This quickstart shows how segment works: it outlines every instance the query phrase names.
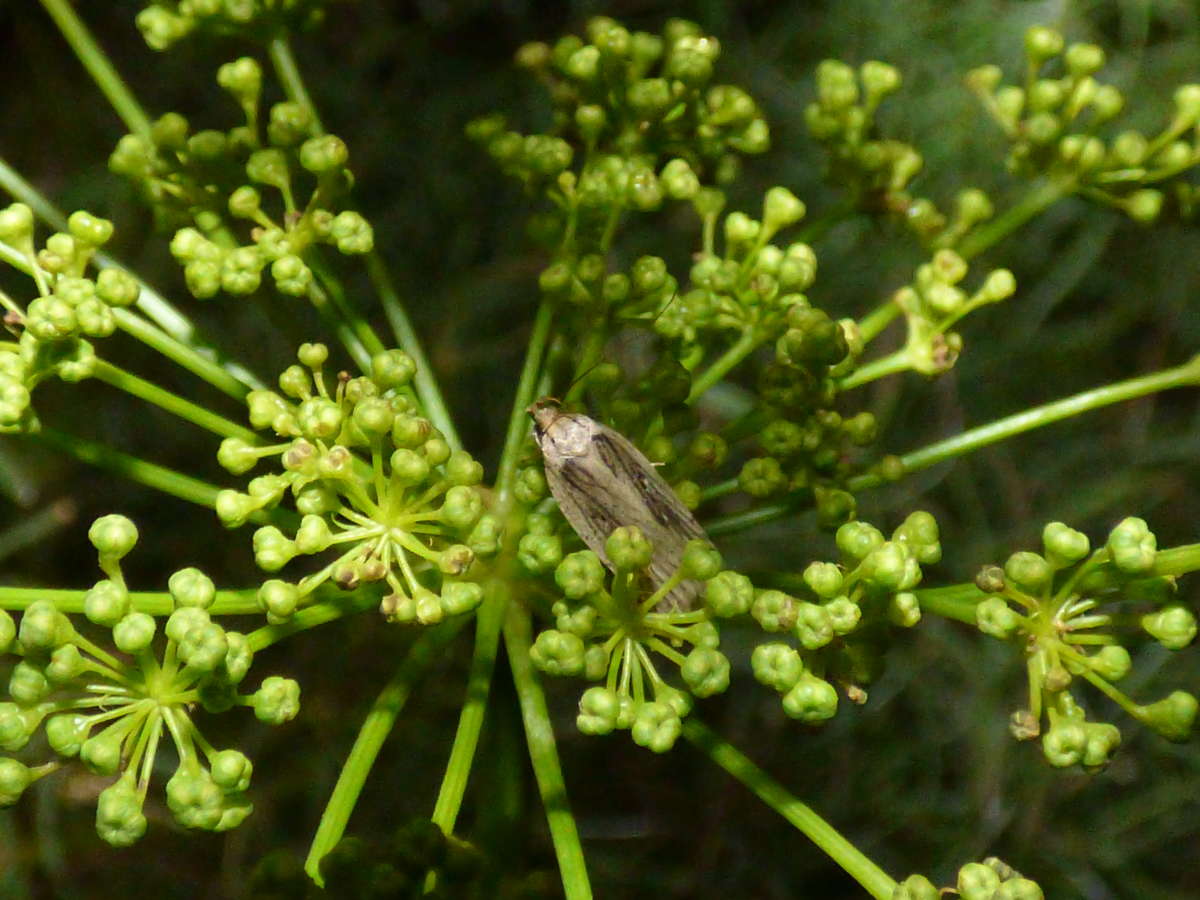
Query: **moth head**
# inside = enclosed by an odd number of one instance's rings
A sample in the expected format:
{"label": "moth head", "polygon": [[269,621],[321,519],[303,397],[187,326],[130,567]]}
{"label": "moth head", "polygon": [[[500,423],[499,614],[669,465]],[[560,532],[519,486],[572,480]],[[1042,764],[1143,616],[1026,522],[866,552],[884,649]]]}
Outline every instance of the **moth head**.
{"label": "moth head", "polygon": [[556,398],[547,396],[539,399],[530,405],[526,410],[534,422],[535,437],[540,445],[543,436],[563,413],[560,401]]}

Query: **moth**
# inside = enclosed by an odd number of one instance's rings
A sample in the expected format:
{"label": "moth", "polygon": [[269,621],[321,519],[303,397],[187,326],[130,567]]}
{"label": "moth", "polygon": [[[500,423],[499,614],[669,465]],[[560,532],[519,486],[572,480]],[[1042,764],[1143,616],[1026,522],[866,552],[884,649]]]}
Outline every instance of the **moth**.
{"label": "moth", "polygon": [[[609,569],[614,568],[605,551],[605,541],[618,526],[637,526],[652,543],[654,550],[648,573],[655,589],[676,572],[688,540],[708,538],[701,526],[644,454],[621,434],[587,416],[564,412],[554,398],[541,398],[527,409],[534,422],[534,437],[544,459],[546,481],[565,518],[591,551],[595,552]],[[703,584],[689,579],[670,591],[659,609],[690,610]]]}

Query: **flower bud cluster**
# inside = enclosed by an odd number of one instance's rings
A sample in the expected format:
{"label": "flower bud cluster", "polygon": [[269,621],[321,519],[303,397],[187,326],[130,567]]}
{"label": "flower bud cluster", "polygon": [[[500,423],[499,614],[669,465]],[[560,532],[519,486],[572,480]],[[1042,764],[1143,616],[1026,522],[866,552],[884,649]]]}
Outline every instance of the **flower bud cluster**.
{"label": "flower bud cluster", "polygon": [[329,350],[322,344],[304,344],[299,348],[298,361],[279,376],[280,392],[260,390],[248,394],[249,419],[255,429],[270,429],[283,442],[261,445],[234,436],[219,447],[218,462],[233,474],[245,474],[266,458],[275,458],[281,470],[252,478],[245,493],[226,489],[217,496],[216,512],[226,527],[238,527],[260,511],[273,509],[290,493],[302,521],[289,536],[274,524],[259,528],[252,539],[257,564],[266,572],[277,572],[298,556],[322,555],[334,550],[334,558],[295,583],[272,578],[259,588],[259,602],[271,623],[286,621],[327,581],[349,591],[365,583],[379,583],[388,589],[380,609],[391,621],[431,623],[472,610],[482,600],[482,587],[468,577],[476,557],[493,555],[499,548],[499,523],[485,509],[480,489],[483,467],[463,450],[452,450],[442,434],[420,412],[409,385],[416,368],[409,355],[394,349],[373,357],[370,376],[351,377],[343,371],[331,380],[325,370]]}
{"label": "flower bud cluster", "polygon": [[908,184],[923,168],[923,157],[912,144],[881,136],[875,116],[881,102],[901,86],[901,75],[895,67],[880,61],[867,61],[856,69],[838,60],[824,59],[816,68],[817,98],[805,108],[805,119],[810,134],[829,154],[828,177],[849,191],[853,204],[864,211],[898,218],[925,243],[948,247],[993,213],[989,199],[978,189],[965,189],[956,197],[955,216],[950,220],[930,199],[911,195]]}
{"label": "flower bud cluster", "polygon": [[913,283],[899,289],[893,296],[893,301],[903,312],[907,321],[907,336],[904,356],[908,368],[928,376],[941,375],[953,367],[963,346],[962,335],[950,330],[959,320],[980,307],[1005,300],[1016,291],[1015,278],[1007,268],[990,271],[974,293],[968,294],[960,285],[968,272],[968,263],[952,249],[942,249],[935,252],[930,262],[918,266]]}
{"label": "flower bud cluster", "polygon": [[133,522],[120,515],[97,518],[88,532],[106,576],[84,596],[84,615],[93,625],[111,630],[115,653],[91,641],[49,600],[37,600],[27,607],[17,622],[0,610],[0,653],[18,656],[7,686],[8,699],[0,703],[0,749],[13,753],[26,747],[41,728],[47,745],[59,758],[33,767],[12,758],[0,758],[0,805],[14,804],[29,784],[77,757],[93,774],[116,778],[98,798],[96,825],[100,838],[117,847],[135,843],[147,829],[143,807],[161,740],[168,734],[177,752],[180,764],[166,785],[167,803],[177,821],[187,827],[218,831],[238,826],[253,809],[246,795],[253,765],[238,749],[217,750],[203,736],[190,716],[196,704],[215,714],[239,705],[251,707],[261,721],[280,725],[298,712],[299,687],[293,680],[274,676],[265,679],[258,691],[244,695],[238,692],[254,657],[250,639],[215,623],[208,612],[217,596],[212,580],[197,568],[182,569],[171,576],[168,587],[174,609],[161,628],[166,640],[157,656],[154,645],[159,626],[153,617],[135,608],[119,564],[139,537]]}
{"label": "flower bud cluster", "polygon": [[967,83],[1011,142],[1007,164],[1013,172],[1028,176],[1049,176],[1074,186],[1082,195],[1119,209],[1135,221],[1149,224],[1157,219],[1169,194],[1174,193],[1181,213],[1191,215],[1200,196],[1197,187],[1182,180],[1200,161],[1200,84],[1184,84],[1175,89],[1173,114],[1157,134],[1147,135],[1131,128],[1103,136],[1100,130],[1112,124],[1122,112],[1126,101],[1120,90],[1095,78],[1105,64],[1105,52],[1097,45],[1081,43],[1066,45],[1062,34],[1051,28],[1033,25],[1025,34],[1025,78],[1021,85],[1003,83],[1003,71],[996,65],[985,65],[968,72]]}
{"label": "flower bud cluster", "polygon": [[134,277],[119,268],[104,268],[94,278],[84,275],[95,254],[113,235],[112,223],[81,210],[70,214],[67,231],[52,233],[39,250],[34,243],[34,218],[31,209],[23,203],[14,203],[0,211],[0,241],[10,247],[18,261],[13,263],[31,276],[37,295],[23,308],[1,291],[0,303],[5,309],[3,324],[17,340],[0,344],[0,431],[21,431],[35,427],[36,417],[30,405],[32,390],[51,375],[73,383],[92,375],[96,358],[89,338],[108,337],[117,326],[114,310],[130,306],[137,301],[141,288]]}
{"label": "flower bud cluster", "polygon": [[[493,114],[470,124],[467,134],[482,145],[504,170],[526,183],[552,181],[569,169],[576,175],[581,194],[605,193],[609,208],[656,208],[665,195],[683,199],[697,188],[693,177],[661,166],[683,150],[691,167],[708,179],[727,180],[736,172],[738,155],[763,153],[769,146],[769,129],[755,101],[739,87],[711,83],[720,49],[718,39],[704,34],[697,24],[680,19],[669,20],[660,35],[629,30],[611,18],[597,16],[587,23],[586,38],[568,34],[552,46],[538,42],[523,45],[516,54],[517,65],[535,75],[547,86],[556,113],[553,134],[528,136],[509,129],[503,117]],[[634,164],[623,193],[615,193],[603,171],[617,163]],[[578,150],[586,150],[586,162],[577,170],[570,166]]]}
{"label": "flower bud cluster", "polygon": [[1059,522],[1048,523],[1043,532],[1043,552],[1020,551],[1009,557],[1003,567],[985,566],[975,583],[990,595],[975,607],[979,630],[1021,648],[1028,672],[1028,707],[1013,713],[1010,730],[1021,741],[1041,736],[1044,755],[1053,766],[1066,767],[1078,764],[1091,771],[1105,767],[1121,741],[1121,732],[1111,723],[1089,721],[1074,692],[1085,682],[1108,697],[1136,720],[1172,741],[1188,739],[1198,710],[1195,695],[1179,690],[1151,704],[1138,704],[1115,685],[1131,673],[1132,657],[1121,641],[1153,639],[1169,650],[1180,650],[1192,643],[1197,633],[1196,615],[1176,598],[1175,578],[1156,574],[1157,540],[1141,518],[1129,517],[1112,529],[1104,546],[1092,552],[1087,536]]}
{"label": "flower bud cluster", "polygon": [[998,858],[990,857],[980,862],[967,863],[959,868],[954,886],[939,889],[926,876],[918,874],[911,875],[899,883],[891,896],[893,900],[938,900],[948,894],[954,894],[965,900],[1044,900],[1044,893],[1037,883],[1025,877]]}
{"label": "flower bud cluster", "polygon": [[137,14],[135,22],[146,43],[151,49],[162,51],[194,33],[205,34],[226,38],[233,36],[243,40],[252,40],[265,45],[282,31],[317,28],[325,19],[325,7],[331,0],[154,0]]}
{"label": "flower bud cluster", "polygon": [[[243,296],[258,291],[267,270],[277,291],[290,296],[305,296],[313,281],[313,272],[303,258],[315,245],[329,245],[346,255],[365,254],[373,249],[373,229],[362,215],[350,209],[339,210],[352,183],[346,144],[335,135],[320,133],[310,110],[299,102],[283,101],[272,105],[264,123],[261,107],[262,71],[255,59],[243,57],[220,66],[216,80],[241,108],[246,123],[224,131],[210,129],[195,131],[179,113],[167,113],[154,123],[149,137],[131,133],[120,139],[109,159],[110,169],[135,181],[166,225],[178,228],[169,248],[183,269],[188,290],[198,298],[209,298],[220,292]],[[312,186],[306,199],[298,192],[306,183]],[[239,230],[249,239],[240,244]]]}
{"label": "flower bud cluster", "polygon": [[[653,545],[637,527],[625,526],[614,529],[604,548],[615,569],[610,581],[598,556],[587,549],[559,557],[552,571],[563,598],[553,603],[554,627],[539,633],[530,653],[534,664],[546,674],[576,676],[604,684],[588,688],[580,698],[577,726],[585,734],[603,734],[627,728],[636,743],[658,753],[669,751],[681,732],[683,716],[690,710],[693,697],[704,698],[724,691],[729,685],[730,663],[719,648],[719,634],[706,608],[683,612],[664,602],[672,590],[687,580],[712,583],[722,576],[720,554],[702,539],[689,542],[676,572],[658,586],[647,583],[647,569],[653,555]],[[545,536],[532,531],[521,540],[520,557],[533,571],[547,571],[533,545]],[[670,685],[656,667],[654,655],[677,667],[686,691]]]}
{"label": "flower bud cluster", "polygon": [[865,684],[872,680],[881,663],[869,633],[881,626],[913,627],[920,621],[921,612],[914,589],[922,577],[921,565],[932,565],[942,558],[937,523],[928,512],[914,512],[894,531],[890,540],[868,522],[849,521],[837,530],[836,539],[842,562],[812,562],[802,574],[796,595],[777,589],[756,589],[746,577],[728,572],[709,582],[705,605],[718,619],[749,614],[765,632],[787,638],[757,644],[750,660],[756,679],[780,693],[784,710],[790,717],[815,725],[835,716],[838,706],[838,684],[854,703],[866,702]]}

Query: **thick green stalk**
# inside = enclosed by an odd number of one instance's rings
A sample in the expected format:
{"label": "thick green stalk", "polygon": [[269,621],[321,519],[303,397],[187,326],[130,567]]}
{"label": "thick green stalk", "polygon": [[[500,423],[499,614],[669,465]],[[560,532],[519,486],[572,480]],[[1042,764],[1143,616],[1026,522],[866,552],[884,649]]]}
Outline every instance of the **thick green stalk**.
{"label": "thick green stalk", "polygon": [[512,504],[512,489],[521,449],[530,429],[526,409],[535,399],[536,388],[550,334],[553,313],[550,304],[543,301],[537,311],[523,367],[519,379],[499,464],[496,483],[498,506],[507,514]]}
{"label": "thick green stalk", "polygon": [[414,379],[414,387],[427,416],[442,433],[452,449],[460,449],[462,444],[449,411],[412,323],[394,286],[389,271],[378,252],[372,252],[366,259],[367,270],[398,344],[416,362],[417,370]]}
{"label": "thick green stalk", "polygon": [[127,372],[111,363],[97,358],[93,370],[93,377],[109,385],[155,405],[176,416],[222,437],[240,437],[252,442],[258,442],[254,432],[131,373]]}
{"label": "thick green stalk", "polygon": [[378,695],[365,719],[354,744],[342,767],[338,780],[322,815],[305,863],[305,870],[315,883],[325,886],[319,870],[320,861],[341,839],[358,797],[383,744],[416,684],[439,658],[443,648],[467,621],[460,617],[455,620],[425,629],[413,644],[391,680]]}
{"label": "thick green stalk", "polygon": [[477,616],[474,648],[464,701],[454,741],[435,804],[432,820],[447,834],[453,833],[471,772],[488,702],[498,648],[501,625],[508,607],[508,581],[494,577],[486,585],[485,598]]}
{"label": "thick green stalk", "polygon": [[808,806],[800,801],[732,745],[711,731],[693,714],[684,719],[683,736],[723,769],[753,792],[768,806],[797,828],[849,874],[876,900],[890,900],[897,886],[889,876]]}
{"label": "thick green stalk", "polygon": [[69,0],[42,0],[42,4],[82,64],[130,132],[149,138],[151,127],[150,120],[132,93],[116,71],[108,57],[95,41],[86,27],[76,14]]}
{"label": "thick green stalk", "polygon": [[[1082,392],[1076,395],[1023,411],[901,456],[905,472],[920,470],[1017,435],[1082,413],[1168,389],[1200,385],[1200,355],[1180,366]],[[881,484],[882,480],[878,475],[866,474],[849,480],[847,487],[852,491]]]}
{"label": "thick green stalk", "polygon": [[592,894],[581,844],[575,821],[570,809],[545,696],[529,655],[532,637],[529,612],[516,603],[509,606],[504,625],[505,643],[522,714],[530,757],[554,847],[566,900],[589,900]]}

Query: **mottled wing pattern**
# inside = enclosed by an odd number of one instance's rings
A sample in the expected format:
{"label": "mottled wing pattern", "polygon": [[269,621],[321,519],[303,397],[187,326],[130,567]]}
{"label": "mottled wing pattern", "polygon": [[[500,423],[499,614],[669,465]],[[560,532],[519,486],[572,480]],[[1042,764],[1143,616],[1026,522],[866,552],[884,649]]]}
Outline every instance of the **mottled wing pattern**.
{"label": "mottled wing pattern", "polygon": [[[594,435],[589,456],[585,458],[546,459],[545,471],[548,485],[564,516],[588,546],[611,568],[604,546],[607,536],[618,526],[638,526],[656,548],[648,571],[655,586],[664,582],[678,567],[685,545],[689,540],[707,538],[702,528],[648,459],[622,435],[592,420]],[[685,610],[690,609],[701,587],[698,581],[685,581],[666,597],[666,605]]]}

